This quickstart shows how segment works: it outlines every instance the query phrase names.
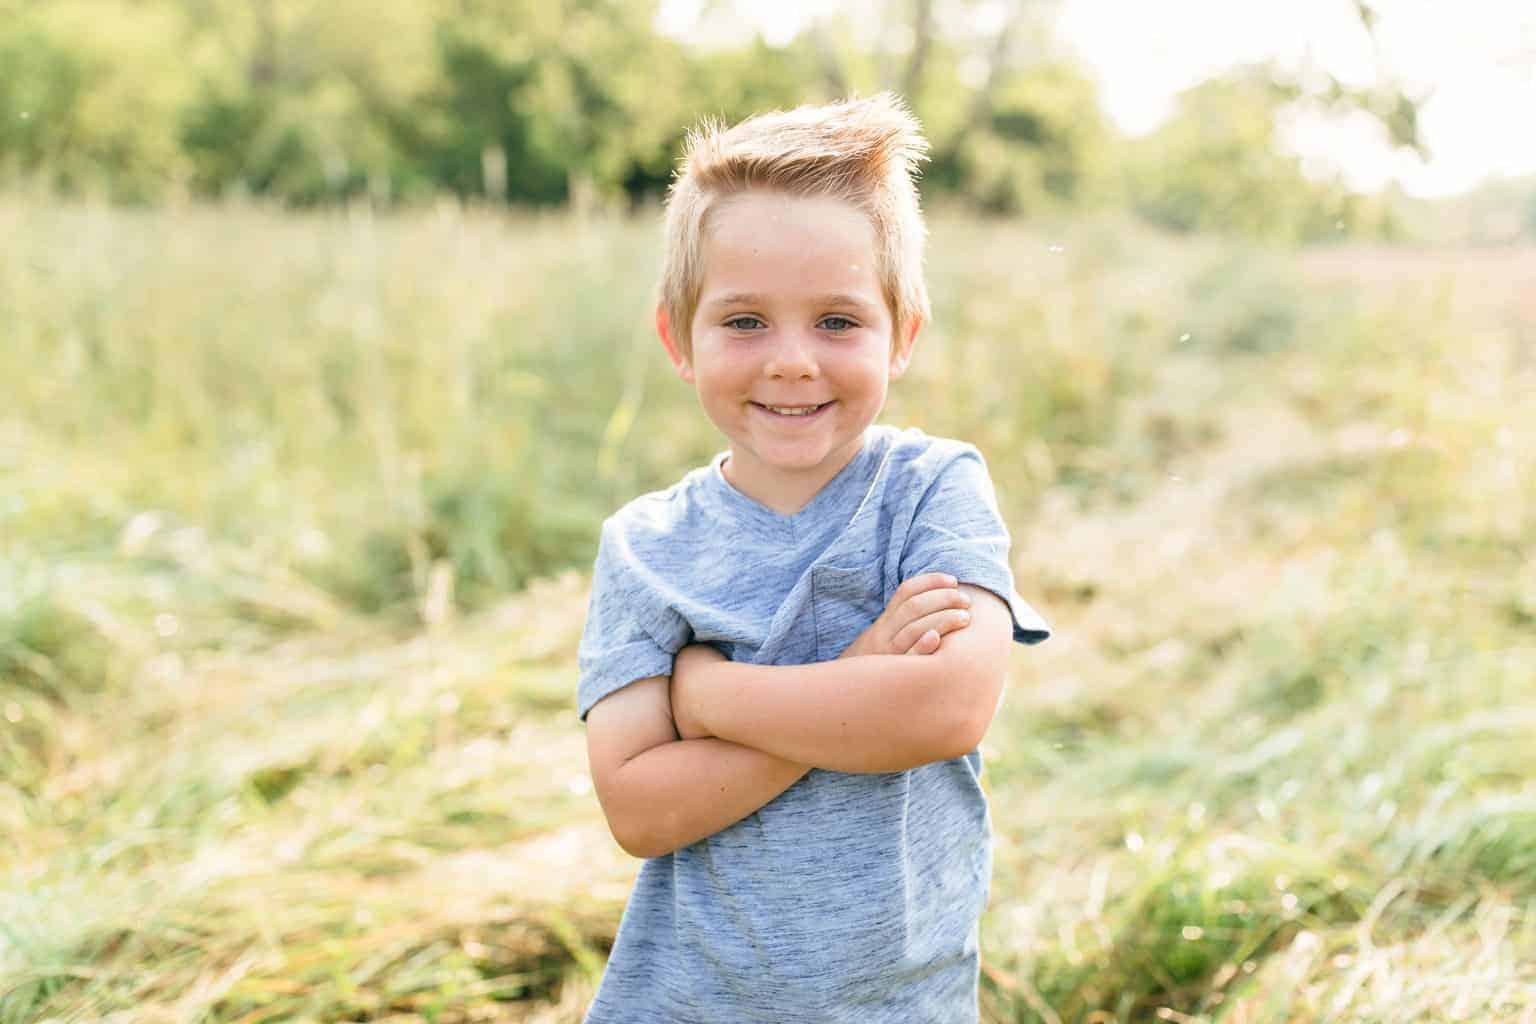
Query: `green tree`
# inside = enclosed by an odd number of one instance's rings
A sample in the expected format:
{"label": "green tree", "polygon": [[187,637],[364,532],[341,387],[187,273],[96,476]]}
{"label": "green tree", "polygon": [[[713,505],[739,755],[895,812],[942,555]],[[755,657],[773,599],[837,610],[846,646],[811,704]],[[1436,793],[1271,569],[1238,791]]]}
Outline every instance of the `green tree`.
{"label": "green tree", "polygon": [[185,159],[175,132],[175,114],[190,96],[190,81],[176,69],[178,18],[167,8],[106,0],[51,0],[46,4],[12,4],[0,10],[0,172],[15,177],[40,178],[65,191],[96,190],[121,199],[144,199],[185,174]]}
{"label": "green tree", "polygon": [[[1267,69],[1227,76],[1185,95],[1175,118],[1153,137],[1124,148],[1100,111],[1093,82],[1074,64],[1050,57],[1048,18],[1057,0],[850,0],[813,19],[785,46],[733,32],[731,0],[705,5],[713,42],[684,42],[656,33],[656,0],[0,0],[0,178],[40,178],[62,189],[106,191],[119,198],[148,199],[188,187],[204,195],[245,190],[298,203],[324,202],[363,193],[389,201],[443,189],[517,203],[584,205],[654,197],[666,189],[684,128],[708,116],[731,122],[758,110],[892,88],[907,96],[933,144],[924,188],[999,214],[1027,214],[1128,196],[1153,221],[1184,230],[1217,228],[1273,237],[1325,237],[1339,228],[1382,224],[1382,205],[1351,196],[1336,183],[1310,183],[1278,145],[1275,117],[1291,103],[1372,113],[1397,145],[1418,147],[1417,104],[1394,88],[1355,89],[1330,80],[1309,94]],[[1368,32],[1376,18],[1366,0],[1350,0]]]}
{"label": "green tree", "polygon": [[929,178],[931,187],[960,194],[985,211],[1008,214],[1027,214],[1070,205],[1094,205],[1110,193],[1112,155],[1118,139],[1099,107],[1096,87],[1075,65],[1054,60],[1014,72],[995,91],[977,122],[964,121],[938,137]]}
{"label": "green tree", "polygon": [[[442,80],[425,105],[426,118],[417,126],[396,125],[408,148],[420,155],[436,178],[462,193],[495,193],[523,202],[590,201],[622,197],[628,182],[666,176],[671,147],[687,109],[683,104],[688,58],[682,46],[653,32],[655,5],[651,0],[524,0],[474,6],[443,22],[436,33]],[[505,169],[503,182],[492,182],[497,167]]]}
{"label": "green tree", "polygon": [[201,191],[215,193],[237,186],[306,203],[368,191],[386,197],[435,187],[411,165],[390,128],[392,118],[403,118],[435,84],[437,72],[431,32],[444,7],[433,0],[333,0],[324,4],[261,0],[186,0],[188,48],[194,53],[200,92],[180,118],[181,140],[193,164],[193,184]]}
{"label": "green tree", "polygon": [[1303,173],[1301,158],[1284,149],[1278,136],[1278,118],[1283,108],[1299,99],[1299,91],[1268,66],[1249,66],[1197,85],[1179,96],[1174,114],[1151,135],[1126,144],[1125,180],[1132,207],[1149,221],[1178,231],[1214,231],[1286,241],[1328,238],[1360,231],[1376,234],[1392,230],[1382,207],[1353,195],[1338,181],[1315,181]]}

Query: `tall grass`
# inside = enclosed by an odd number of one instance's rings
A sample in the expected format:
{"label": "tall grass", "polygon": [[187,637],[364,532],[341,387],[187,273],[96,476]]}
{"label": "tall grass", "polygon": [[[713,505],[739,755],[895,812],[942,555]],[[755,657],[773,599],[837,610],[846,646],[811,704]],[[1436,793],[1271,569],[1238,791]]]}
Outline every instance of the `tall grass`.
{"label": "tall grass", "polygon": [[[577,1020],[597,981],[634,868],[603,831],[570,703],[587,565],[600,518],[632,495],[669,483],[720,445],[649,333],[655,225],[437,209],[381,216],[361,210],[294,216],[242,205],[148,212],[0,198],[0,685],[0,1020]],[[1007,697],[986,743],[997,852],[991,906],[982,926],[986,1021],[1536,1020],[1536,560],[1536,403],[1536,256],[1335,249],[1282,253],[1146,235],[1119,223],[1021,226],[943,218],[932,226],[935,316],[884,418],[975,441],[987,456],[1014,534],[1019,585],[1058,626],[1052,643],[1016,655]]]}
{"label": "tall grass", "polygon": [[[22,536],[74,537],[101,546],[146,511],[167,529],[190,527],[253,549],[263,563],[292,570],[350,607],[372,613],[421,603],[434,562],[451,565],[457,600],[469,608],[590,556],[596,522],[629,495],[664,485],[719,446],[686,387],[671,376],[648,325],[657,236],[651,221],[605,224],[466,213],[455,205],[385,219],[360,211],[282,218],[255,208],[190,209],[174,216],[14,203],[0,209],[11,255],[0,267],[0,308],[5,311],[0,369],[13,384],[9,431],[27,466],[12,508]],[[960,224],[935,244],[958,254],[934,268],[938,320],[925,334],[915,376],[894,397],[889,418],[979,440],[1014,478],[1021,507],[1068,462],[1109,435],[1123,399],[1171,340],[1162,310],[1179,300],[1176,287],[1090,237],[1068,257],[1061,245]],[[38,528],[63,515],[74,520],[71,531]]]}

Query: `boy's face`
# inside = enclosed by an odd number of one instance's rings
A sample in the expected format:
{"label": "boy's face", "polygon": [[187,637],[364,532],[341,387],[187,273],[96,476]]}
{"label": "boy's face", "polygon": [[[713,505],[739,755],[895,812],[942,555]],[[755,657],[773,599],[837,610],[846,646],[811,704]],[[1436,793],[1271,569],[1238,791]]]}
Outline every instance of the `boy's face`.
{"label": "boy's face", "polygon": [[704,412],[731,442],[726,475],[739,490],[771,507],[799,508],[858,452],[865,428],[875,420],[885,401],[888,382],[905,371],[918,324],[897,339],[876,271],[874,230],[864,212],[841,200],[749,192],[716,206],[703,246],[705,271],[699,301],[691,326],[692,355],[682,353],[662,315],[658,315],[658,331],[679,374],[696,385]]}

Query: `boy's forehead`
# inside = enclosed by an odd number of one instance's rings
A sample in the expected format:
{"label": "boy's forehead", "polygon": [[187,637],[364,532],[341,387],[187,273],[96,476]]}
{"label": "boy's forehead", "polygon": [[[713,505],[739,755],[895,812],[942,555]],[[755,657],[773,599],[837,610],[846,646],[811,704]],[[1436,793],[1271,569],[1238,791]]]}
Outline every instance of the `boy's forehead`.
{"label": "boy's forehead", "polygon": [[703,241],[703,302],[766,297],[770,293],[789,289],[799,293],[814,291],[818,297],[858,299],[860,292],[873,291],[872,299],[879,300],[874,229],[864,211],[845,201],[823,197],[751,196],[734,198],[717,209]]}
{"label": "boy's forehead", "polygon": [[873,239],[874,227],[866,211],[850,201],[832,196],[802,196],[779,192],[750,190],[722,198],[715,203],[708,217],[710,233],[763,224],[793,224],[809,220],[819,222],[834,221],[849,229],[866,231]]}

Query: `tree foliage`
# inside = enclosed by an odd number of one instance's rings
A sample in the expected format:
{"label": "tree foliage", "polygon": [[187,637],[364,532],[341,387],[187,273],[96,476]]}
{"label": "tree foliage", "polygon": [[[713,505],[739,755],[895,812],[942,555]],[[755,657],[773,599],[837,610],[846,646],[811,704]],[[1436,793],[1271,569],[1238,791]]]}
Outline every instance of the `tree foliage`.
{"label": "tree foliage", "polygon": [[[1157,223],[1181,230],[1217,229],[1281,238],[1319,237],[1337,228],[1377,233],[1385,223],[1339,185],[1312,181],[1278,142],[1277,118],[1301,94],[1271,70],[1243,72],[1204,84],[1184,96],[1174,117],[1148,140],[1122,140],[1102,113],[1094,84],[1079,66],[1055,56],[1043,23],[1052,0],[849,0],[781,46],[741,33],[708,43],[682,41],[657,31],[658,0],[159,0],[0,0],[0,180],[34,179],[66,192],[92,191],[129,201],[243,192],[306,205],[366,195],[380,202],[406,201],[440,192],[520,204],[610,204],[654,199],[665,190],[685,128],[708,116],[730,122],[758,110],[892,87],[908,96],[934,143],[924,191],[994,213],[1031,215],[1059,208],[1124,202]],[[1391,91],[1350,90],[1336,84],[1309,102],[1376,115],[1399,145],[1417,145],[1416,106]],[[710,18],[729,18],[729,2],[706,5]]]}
{"label": "tree foliage", "polygon": [[1393,235],[1398,227],[1384,203],[1352,194],[1336,182],[1315,181],[1303,173],[1301,159],[1278,144],[1281,109],[1299,99],[1296,87],[1267,67],[1254,66],[1199,84],[1180,95],[1175,111],[1158,132],[1126,145],[1125,181],[1133,209],[1154,223],[1179,231],[1216,231],[1283,240],[1316,240],[1344,234]]}

